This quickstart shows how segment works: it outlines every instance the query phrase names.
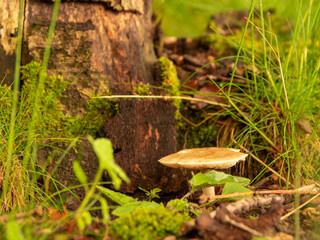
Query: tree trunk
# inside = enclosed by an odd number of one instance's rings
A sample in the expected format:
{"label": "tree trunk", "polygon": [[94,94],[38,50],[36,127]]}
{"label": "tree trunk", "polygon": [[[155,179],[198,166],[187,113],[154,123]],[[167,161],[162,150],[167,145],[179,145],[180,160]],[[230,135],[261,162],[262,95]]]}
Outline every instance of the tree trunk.
{"label": "tree trunk", "polygon": [[[66,114],[83,116],[86,110],[87,102],[92,95],[105,94],[108,88],[112,94],[133,94],[133,86],[140,83],[155,86],[161,86],[156,68],[157,64],[152,42],[151,0],[114,0],[84,1],[65,1],[61,4],[54,37],[48,70],[49,74],[62,75],[65,81],[73,79],[64,94],[65,98],[61,99]],[[179,171],[169,169],[160,165],[157,160],[176,151],[175,110],[171,102],[160,100],[118,100],[119,114],[110,120],[106,121],[94,137],[108,137],[113,143],[116,161],[126,172],[131,180],[130,184],[121,186],[124,192],[133,192],[139,187],[148,189],[159,187],[165,192],[179,191],[184,179]],[[41,59],[54,4],[50,1],[43,1],[27,0],[25,14],[23,64],[28,63],[32,58]],[[81,163],[89,177],[92,181],[97,168],[97,162],[89,143],[85,140],[78,149],[82,149]],[[63,161],[58,171],[59,180],[66,184],[70,185],[75,179],[72,168],[72,160],[80,158],[73,150]]]}

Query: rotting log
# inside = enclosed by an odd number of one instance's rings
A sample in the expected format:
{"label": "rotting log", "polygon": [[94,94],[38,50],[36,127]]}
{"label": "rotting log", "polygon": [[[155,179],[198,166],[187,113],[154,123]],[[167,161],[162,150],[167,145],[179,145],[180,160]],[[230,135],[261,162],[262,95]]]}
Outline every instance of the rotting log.
{"label": "rotting log", "polygon": [[[157,63],[152,43],[151,0],[95,1],[63,1],[61,4],[54,37],[48,72],[49,74],[62,75],[65,81],[72,79],[61,100],[65,112],[73,116],[83,116],[90,96],[104,94],[107,88],[113,94],[133,94],[133,85],[138,84],[149,84],[153,86],[161,86],[156,68]],[[176,151],[175,110],[171,102],[163,100],[120,100],[119,105],[119,114],[111,120],[105,122],[101,130],[93,137],[109,137],[113,143],[115,151],[115,160],[125,171],[131,179],[131,184],[122,186],[122,191],[132,193],[139,187],[150,189],[157,187],[161,188],[164,192],[176,192],[180,190],[185,179],[179,170],[169,169],[160,165],[157,160]],[[41,59],[45,44],[47,32],[53,7],[53,1],[45,1],[27,0],[25,14],[23,63],[25,64],[32,59]],[[89,143],[85,139],[77,151],[73,150],[66,156],[58,170],[59,181],[67,185],[76,181],[72,169],[72,160],[80,159],[89,180],[92,180],[97,170],[97,160]],[[43,158],[47,156],[45,147],[38,155]]]}

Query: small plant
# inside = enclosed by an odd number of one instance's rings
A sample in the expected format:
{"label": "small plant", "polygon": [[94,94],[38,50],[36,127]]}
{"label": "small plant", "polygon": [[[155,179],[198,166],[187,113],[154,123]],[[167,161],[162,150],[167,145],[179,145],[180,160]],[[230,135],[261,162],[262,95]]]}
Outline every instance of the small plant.
{"label": "small plant", "polygon": [[185,198],[184,200],[178,199],[174,199],[169,201],[166,207],[170,209],[172,208],[179,212],[184,213],[190,215],[190,213],[194,214],[195,216],[199,216],[202,212],[201,208],[195,203],[189,203]]}
{"label": "small plant", "polygon": [[[81,230],[84,230],[86,226],[90,225],[92,221],[91,216],[87,208],[92,198],[100,201],[104,224],[109,221],[109,217],[108,206],[106,200],[98,195],[95,194],[95,191],[104,171],[106,170],[110,176],[115,188],[119,190],[122,180],[129,182],[129,180],[125,173],[115,162],[113,156],[113,150],[112,145],[110,140],[106,139],[98,139],[94,140],[90,135],[88,139],[92,145],[95,152],[98,158],[99,162],[99,166],[98,171],[90,188],[91,189],[85,188],[86,194],[75,214],[78,226]],[[83,184],[87,184],[87,178],[80,164],[75,161],[74,164],[74,170],[75,174],[79,180]]]}
{"label": "small plant", "polygon": [[149,191],[144,189],[140,187],[138,188],[146,193],[145,194],[149,197],[149,201],[148,199],[149,203],[152,199],[156,198],[160,198],[158,194],[157,193],[161,192],[161,189],[158,188],[152,189]]}

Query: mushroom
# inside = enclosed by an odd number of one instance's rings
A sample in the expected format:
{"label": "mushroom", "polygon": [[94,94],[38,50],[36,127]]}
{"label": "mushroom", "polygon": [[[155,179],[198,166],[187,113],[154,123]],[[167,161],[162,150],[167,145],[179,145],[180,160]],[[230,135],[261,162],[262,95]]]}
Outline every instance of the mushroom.
{"label": "mushroom", "polygon": [[[231,148],[224,148],[211,147],[207,148],[203,148],[185,149],[173,154],[167,156],[160,159],[159,162],[164,165],[169,167],[176,168],[180,168],[194,170],[200,170],[200,172],[204,173],[212,169],[226,169],[231,167],[235,165],[239,161],[244,161],[248,154],[241,153],[240,150]],[[209,198],[215,196],[215,190],[214,186],[203,188],[203,194]]]}

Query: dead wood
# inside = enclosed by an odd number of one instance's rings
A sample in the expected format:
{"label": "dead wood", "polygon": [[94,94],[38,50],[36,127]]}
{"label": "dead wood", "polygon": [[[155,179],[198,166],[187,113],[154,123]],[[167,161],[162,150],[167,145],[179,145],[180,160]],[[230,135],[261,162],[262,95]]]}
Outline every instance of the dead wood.
{"label": "dead wood", "polygon": [[[210,213],[205,213],[200,216],[191,224],[187,224],[192,229],[197,231],[198,235],[206,239],[215,240],[241,240],[250,239],[254,236],[268,236],[273,235],[283,213],[283,204],[291,200],[291,197],[287,197],[279,195],[267,195],[269,196],[255,197],[242,199],[230,204],[221,206],[217,210]],[[257,219],[249,219],[239,216],[245,214],[254,209],[263,209],[264,207],[271,205],[271,207],[267,212],[267,213]]]}

